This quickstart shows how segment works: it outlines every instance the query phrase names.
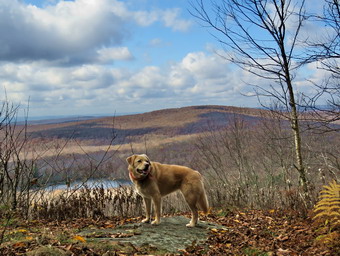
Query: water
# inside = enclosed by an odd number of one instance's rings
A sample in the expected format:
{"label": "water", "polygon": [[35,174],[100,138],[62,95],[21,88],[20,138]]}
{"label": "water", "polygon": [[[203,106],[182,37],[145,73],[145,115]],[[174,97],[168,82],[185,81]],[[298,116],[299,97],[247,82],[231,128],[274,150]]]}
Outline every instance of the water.
{"label": "water", "polygon": [[94,188],[103,187],[104,189],[108,189],[115,188],[121,186],[128,186],[132,184],[131,181],[127,180],[118,180],[98,179],[89,179],[91,180],[83,181],[76,181],[71,183],[69,187],[64,183],[65,184],[61,184],[51,185],[46,189],[55,190],[77,189],[83,186],[85,186],[88,188]]}

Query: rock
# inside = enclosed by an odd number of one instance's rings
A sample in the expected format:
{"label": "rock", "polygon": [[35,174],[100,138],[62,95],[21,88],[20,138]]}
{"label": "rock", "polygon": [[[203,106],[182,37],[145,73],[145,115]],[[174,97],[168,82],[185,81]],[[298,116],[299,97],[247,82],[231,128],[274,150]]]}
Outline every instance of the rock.
{"label": "rock", "polygon": [[45,246],[32,251],[27,253],[28,256],[69,256],[73,254],[71,252],[67,252],[62,250],[58,248]]}
{"label": "rock", "polygon": [[88,240],[96,240],[96,239],[108,241],[118,241],[121,243],[131,244],[137,247],[154,247],[160,250],[172,253],[178,253],[178,250],[182,250],[194,244],[199,244],[204,242],[208,237],[209,229],[225,229],[225,227],[210,223],[204,222],[200,222],[195,228],[187,228],[185,225],[189,223],[189,219],[182,216],[177,216],[173,217],[163,218],[161,224],[156,226],[146,223],[136,223],[123,225],[113,229],[85,230],[78,234],[84,237]]}

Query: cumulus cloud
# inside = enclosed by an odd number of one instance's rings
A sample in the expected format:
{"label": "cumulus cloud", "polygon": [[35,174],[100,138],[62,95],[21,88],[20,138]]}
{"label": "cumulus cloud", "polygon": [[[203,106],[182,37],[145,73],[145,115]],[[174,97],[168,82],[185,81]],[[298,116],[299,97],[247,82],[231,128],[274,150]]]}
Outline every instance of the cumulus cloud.
{"label": "cumulus cloud", "polygon": [[33,5],[28,5],[18,0],[0,0],[0,32],[2,36],[0,40],[0,60],[4,61],[33,60],[57,60],[61,63],[82,63],[98,61],[109,61],[109,59],[128,60],[133,58],[126,47],[114,48],[121,45],[123,41],[131,36],[130,26],[133,21],[136,26],[149,26],[157,21],[162,22],[163,26],[182,31],[188,29],[191,23],[179,17],[180,9],[171,9],[151,11],[129,11],[126,3],[115,0],[86,0],[62,1],[41,8]]}
{"label": "cumulus cloud", "polygon": [[[8,63],[0,65],[0,84],[3,85],[9,98],[18,102],[25,102],[30,96],[31,110],[35,109],[41,113],[49,113],[52,108],[65,111],[69,114],[74,113],[104,113],[145,111],[159,108],[198,104],[217,104],[250,106],[256,105],[257,97],[248,98],[245,102],[242,95],[254,96],[254,92],[248,84],[266,85],[259,78],[235,67],[217,55],[200,52],[190,52],[179,61],[170,63],[166,66],[146,66],[137,70],[132,70],[125,68],[114,68],[106,65],[94,64],[89,64],[77,66],[65,66],[61,67],[45,66],[39,63],[32,65],[23,63],[19,64]],[[306,84],[299,84],[300,78],[296,85],[302,90],[306,90]],[[319,79],[316,75],[311,78]],[[64,106],[68,107],[63,110]]]}
{"label": "cumulus cloud", "polygon": [[234,83],[237,79],[236,73],[231,72],[228,64],[224,60],[217,56],[208,54],[201,52],[194,52],[186,55],[181,61],[173,63],[166,67],[162,68],[155,66],[148,66],[143,68],[136,72],[130,74],[122,79],[117,79],[115,85],[119,87],[129,99],[137,101],[144,100],[143,97],[152,95],[155,98],[170,98],[174,97],[191,98],[194,102],[195,97],[206,98],[218,95],[218,97],[225,97],[230,91],[234,93]]}
{"label": "cumulus cloud", "polygon": [[161,13],[161,17],[166,27],[169,27],[179,31],[186,31],[192,26],[192,22],[187,20],[181,19],[178,18],[178,17],[180,13],[180,9],[176,8],[173,9],[164,11]]}
{"label": "cumulus cloud", "polygon": [[110,11],[108,4],[113,1],[101,0],[91,1],[79,0],[72,2],[62,1],[53,6],[49,6],[43,9],[30,5],[26,5],[17,0],[10,1],[0,0],[0,31],[2,35],[7,35],[0,39],[1,48],[0,55],[1,60],[34,60],[41,59],[52,60],[76,56],[79,60],[85,53],[85,58],[92,54],[92,50],[99,45],[104,45],[112,42],[117,44],[121,42],[126,35],[123,33],[125,24],[122,18]]}
{"label": "cumulus cloud", "polygon": [[105,63],[109,63],[115,60],[132,60],[133,58],[133,56],[127,47],[111,47],[107,48],[104,48],[97,50],[98,58],[99,61]]}
{"label": "cumulus cloud", "polygon": [[[186,31],[192,25],[191,21],[181,18],[181,10],[177,8],[145,10],[130,10],[127,2],[112,0],[49,1],[42,7],[26,4],[19,0],[0,0],[0,33],[4,36],[0,37],[0,93],[6,93],[9,100],[19,103],[26,102],[30,97],[31,111],[42,114],[50,114],[52,108],[55,114],[89,113],[112,112],[116,110],[122,112],[129,111],[128,106],[133,106],[130,111],[136,111],[136,105],[139,111],[160,108],[170,104],[184,105],[191,104],[197,100],[203,104],[211,100],[215,103],[219,100],[231,99],[240,93],[239,80],[237,75],[224,60],[217,56],[201,52],[190,52],[180,60],[158,66],[152,65],[131,69],[109,65],[118,61],[131,61],[135,58],[129,48],[123,44],[132,34],[131,26],[150,26],[157,23],[174,31]],[[156,37],[149,42],[149,46],[167,46],[163,39]]]}
{"label": "cumulus cloud", "polygon": [[75,66],[55,67],[39,65],[17,64],[8,63],[1,66],[0,71],[0,83],[5,86],[9,97],[19,102],[25,102],[30,96],[31,110],[38,106],[42,109],[59,108],[66,104],[69,106],[70,111],[89,108],[87,112],[93,111],[92,103],[98,110],[107,106],[112,106],[112,110],[124,111],[129,105],[139,109],[150,109],[161,108],[168,104],[178,104],[183,105],[197,101],[204,102],[211,101],[215,103],[219,101],[232,104],[231,100],[240,97],[240,74],[232,70],[224,60],[217,56],[199,52],[194,52],[186,55],[182,60],[172,63],[165,67],[147,66],[135,71],[122,68],[114,68],[98,64]]}
{"label": "cumulus cloud", "polygon": [[172,29],[176,31],[187,31],[193,24],[191,20],[188,20],[180,18],[181,10],[178,8],[173,8],[164,10],[157,9],[159,10],[145,11],[139,11],[132,13],[128,13],[139,25],[144,26],[148,26],[157,21],[158,21],[164,24],[164,26]]}

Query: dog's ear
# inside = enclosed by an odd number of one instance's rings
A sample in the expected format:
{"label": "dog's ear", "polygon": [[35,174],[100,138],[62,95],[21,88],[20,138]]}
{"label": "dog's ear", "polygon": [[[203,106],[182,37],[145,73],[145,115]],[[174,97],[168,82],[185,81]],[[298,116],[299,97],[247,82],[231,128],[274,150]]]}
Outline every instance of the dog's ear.
{"label": "dog's ear", "polygon": [[137,155],[133,155],[129,157],[126,159],[126,160],[129,165],[132,165],[133,162],[136,156]]}

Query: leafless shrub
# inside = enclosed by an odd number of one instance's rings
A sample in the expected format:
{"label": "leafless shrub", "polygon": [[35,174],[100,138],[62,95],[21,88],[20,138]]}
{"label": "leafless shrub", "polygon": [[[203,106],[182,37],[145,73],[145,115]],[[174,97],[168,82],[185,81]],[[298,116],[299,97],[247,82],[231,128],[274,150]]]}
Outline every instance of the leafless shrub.
{"label": "leafless shrub", "polygon": [[27,208],[24,207],[28,205],[31,195],[30,191],[34,183],[36,171],[35,159],[26,159],[24,156],[26,147],[28,146],[27,129],[27,123],[26,121],[21,124],[17,122],[18,116],[19,106],[16,106],[5,100],[0,107],[0,205],[5,208],[9,208],[12,212],[19,208],[23,214],[27,214]]}
{"label": "leafless shrub", "polygon": [[[217,130],[211,124],[211,129],[200,136],[195,144],[197,149],[195,169],[203,170],[206,178],[206,185],[212,206],[225,207],[282,208],[296,210],[306,214],[308,207],[304,200],[303,193],[299,185],[297,174],[294,170],[294,149],[289,141],[291,136],[287,128],[290,124],[271,112],[269,116],[265,116],[256,123],[236,115],[228,120],[228,125],[225,129]],[[336,137],[324,134],[322,138],[318,135],[305,132],[304,137],[303,152],[306,162],[308,176],[310,180],[309,186],[311,199],[316,200],[317,189],[323,181],[339,175],[340,169],[338,164],[339,158],[334,155],[339,141]],[[321,175],[319,170],[323,170]]]}
{"label": "leafless shrub", "polygon": [[[90,179],[101,173],[102,169],[113,157],[117,151],[112,149],[113,142],[116,138],[114,128],[111,128],[111,135],[106,147],[94,154],[89,154],[77,138],[73,136],[76,131],[75,129],[68,139],[47,142],[42,140],[39,144],[37,139],[31,138],[28,130],[27,115],[24,122],[18,122],[18,116],[19,106],[16,106],[5,100],[0,107],[0,205],[1,209],[7,209],[11,211],[16,211],[21,217],[28,218],[31,212],[30,207],[37,201],[41,200],[42,192],[54,182],[62,181],[69,185],[73,182],[81,180],[82,182],[75,190],[82,188],[86,190],[83,185]],[[77,147],[77,153],[71,152],[65,153],[67,146],[71,144],[73,147]],[[114,117],[113,119],[112,127],[114,127]],[[61,196],[60,202],[64,200]]]}

